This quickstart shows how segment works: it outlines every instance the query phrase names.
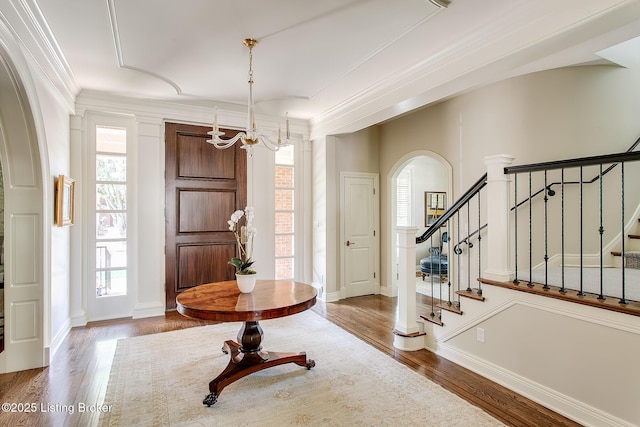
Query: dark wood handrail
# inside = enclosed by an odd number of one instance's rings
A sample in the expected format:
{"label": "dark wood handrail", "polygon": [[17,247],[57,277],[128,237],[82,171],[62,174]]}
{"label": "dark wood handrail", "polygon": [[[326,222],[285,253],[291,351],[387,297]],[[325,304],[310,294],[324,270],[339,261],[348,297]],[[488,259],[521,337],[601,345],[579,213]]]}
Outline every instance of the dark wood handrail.
{"label": "dark wood handrail", "polygon": [[636,156],[630,155],[635,148],[640,144],[640,136],[629,148],[626,152],[600,156],[587,157],[575,159],[556,161],[509,167],[504,169],[504,174],[512,174],[524,172],[531,172],[564,168],[596,165],[615,162],[603,171],[589,180],[577,181],[553,182],[544,187],[532,194],[526,199],[518,203],[511,208],[512,211],[535,197],[546,190],[549,196],[553,196],[556,192],[552,190],[552,186],[564,184],[590,184],[595,182],[616,167],[619,161],[635,161],[640,159]]}
{"label": "dark wood handrail", "polygon": [[416,243],[419,244],[426,241],[462,207],[486,185],[487,181],[487,175],[486,173],[463,195],[433,224],[420,236],[416,238]]}
{"label": "dark wood handrail", "polygon": [[545,162],[533,164],[507,167],[504,168],[504,174],[510,174],[526,172],[532,172],[557,169],[596,165],[612,163],[616,163],[624,161],[636,161],[640,160],[640,152],[624,152],[620,153],[564,160]]}

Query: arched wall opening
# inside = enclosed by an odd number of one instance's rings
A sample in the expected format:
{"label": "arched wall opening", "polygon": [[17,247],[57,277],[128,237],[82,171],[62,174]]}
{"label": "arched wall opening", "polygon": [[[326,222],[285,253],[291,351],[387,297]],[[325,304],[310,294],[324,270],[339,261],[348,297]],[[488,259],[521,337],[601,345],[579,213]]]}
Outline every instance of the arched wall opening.
{"label": "arched wall opening", "polygon": [[44,189],[42,159],[38,138],[44,132],[38,132],[37,120],[32,105],[37,105],[37,99],[25,59],[8,29],[0,22],[0,156],[4,185],[4,257],[4,350],[0,355],[0,373],[22,370],[47,365],[47,357],[45,348],[48,312],[45,293],[47,286],[44,250],[47,233],[45,225],[49,217],[44,208]]}
{"label": "arched wall opening", "polygon": [[[391,169],[388,178],[388,185],[391,201],[388,214],[390,235],[388,237],[388,258],[391,262],[387,283],[391,283],[391,296],[397,296],[398,283],[397,264],[396,225],[408,225],[417,227],[417,235],[423,234],[426,229],[425,192],[445,192],[448,206],[453,200],[452,184],[453,168],[442,156],[434,152],[426,150],[419,150],[408,153],[397,161]],[[406,221],[403,221],[402,205],[405,200],[402,192],[403,182],[408,182],[409,202],[408,212]],[[416,266],[421,258],[426,256],[426,243],[416,247]],[[398,222],[406,222],[402,224]]]}

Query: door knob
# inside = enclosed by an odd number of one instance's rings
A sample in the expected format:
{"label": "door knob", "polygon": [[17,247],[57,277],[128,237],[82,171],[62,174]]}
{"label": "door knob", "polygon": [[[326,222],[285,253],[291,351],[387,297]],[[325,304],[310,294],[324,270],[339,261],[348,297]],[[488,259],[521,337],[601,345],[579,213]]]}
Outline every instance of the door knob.
{"label": "door knob", "polygon": [[346,244],[348,246],[353,245],[356,243],[354,242],[347,241]]}

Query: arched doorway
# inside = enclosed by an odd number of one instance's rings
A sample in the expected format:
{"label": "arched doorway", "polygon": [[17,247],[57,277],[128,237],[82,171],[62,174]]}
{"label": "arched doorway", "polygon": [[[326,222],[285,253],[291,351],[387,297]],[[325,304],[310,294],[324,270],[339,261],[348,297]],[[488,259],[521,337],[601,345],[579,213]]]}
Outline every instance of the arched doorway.
{"label": "arched doorway", "polygon": [[[388,217],[390,220],[389,253],[388,257],[391,261],[390,275],[387,279],[392,285],[392,296],[396,296],[398,287],[396,235],[396,225],[414,226],[418,228],[417,235],[421,235],[426,229],[425,192],[444,192],[450,202],[452,195],[452,167],[443,157],[436,153],[424,150],[408,153],[396,162],[390,171],[388,185],[391,197],[390,210]],[[416,247],[416,265],[418,265],[419,259],[426,256],[427,243]]]}
{"label": "arched doorway", "polygon": [[31,105],[37,105],[36,93],[26,61],[10,31],[0,22],[0,164],[2,168],[4,188],[4,350],[0,355],[0,372],[11,372],[45,365],[45,336],[48,308],[46,304],[45,291],[47,283],[45,272],[46,259],[44,243],[50,233],[45,226],[51,215],[44,208],[44,185],[43,176],[49,176],[43,169],[42,156],[38,141],[38,135],[43,135],[36,123],[42,123],[41,118],[33,116],[37,108],[32,109]]}

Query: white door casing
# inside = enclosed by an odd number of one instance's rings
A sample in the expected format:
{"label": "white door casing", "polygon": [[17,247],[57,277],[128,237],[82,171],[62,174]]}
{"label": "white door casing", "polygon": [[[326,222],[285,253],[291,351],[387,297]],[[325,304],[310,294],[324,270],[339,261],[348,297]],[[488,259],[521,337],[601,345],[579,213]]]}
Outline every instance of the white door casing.
{"label": "white door casing", "polygon": [[379,208],[378,187],[379,179],[377,174],[365,173],[350,173],[342,172],[341,177],[340,227],[341,243],[341,297],[345,298],[349,297],[379,293],[380,284],[379,279],[379,220],[378,212]]}

